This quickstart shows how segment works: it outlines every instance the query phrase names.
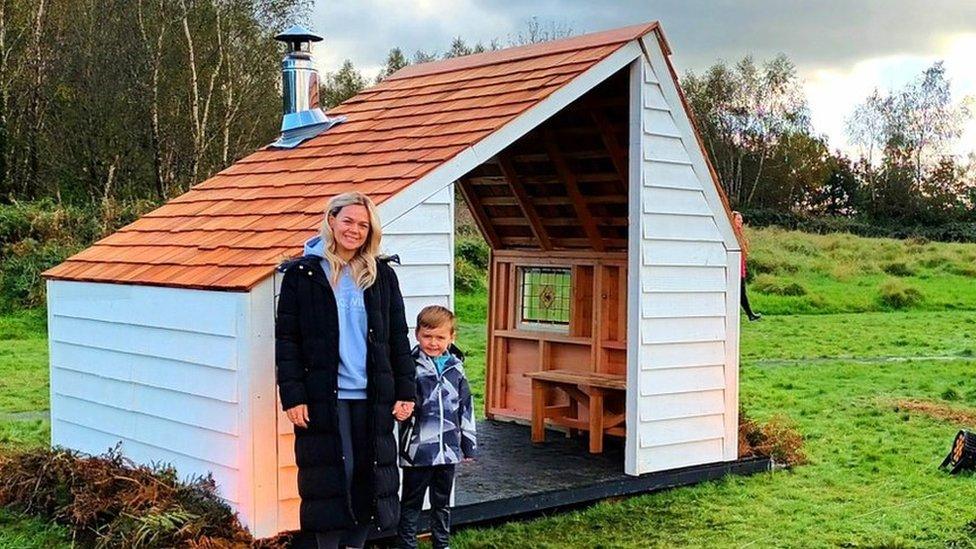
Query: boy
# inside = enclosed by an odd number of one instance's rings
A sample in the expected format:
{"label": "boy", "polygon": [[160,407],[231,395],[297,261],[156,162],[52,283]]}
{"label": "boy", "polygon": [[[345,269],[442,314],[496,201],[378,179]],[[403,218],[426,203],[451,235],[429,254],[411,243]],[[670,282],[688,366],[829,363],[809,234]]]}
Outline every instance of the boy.
{"label": "boy", "polygon": [[434,549],[448,548],[450,525],[449,504],[457,462],[473,460],[476,447],[473,401],[469,385],[463,370],[463,355],[453,344],[456,333],[456,320],[452,311],[440,306],[428,306],[418,313],[416,333],[418,344],[412,351],[416,364],[417,403],[412,420],[400,425],[400,462],[403,469],[401,516],[398,531],[399,548],[417,548],[416,530],[426,491],[430,488],[432,542]]}

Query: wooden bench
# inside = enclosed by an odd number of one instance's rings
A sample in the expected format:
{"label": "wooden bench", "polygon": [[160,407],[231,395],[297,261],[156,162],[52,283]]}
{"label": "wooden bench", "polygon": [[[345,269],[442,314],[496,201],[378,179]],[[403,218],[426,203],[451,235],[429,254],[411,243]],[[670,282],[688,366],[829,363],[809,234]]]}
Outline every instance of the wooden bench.
{"label": "wooden bench", "polygon": [[[605,411],[604,404],[607,393],[614,391],[626,391],[626,381],[625,376],[620,375],[564,370],[557,369],[526,373],[525,376],[531,378],[532,386],[532,442],[545,442],[545,422],[570,427],[570,434],[575,434],[577,429],[589,431],[589,453],[603,453],[603,437],[605,433],[624,436],[624,414],[610,414]],[[550,406],[547,401],[550,389],[559,389],[569,397],[569,404],[564,406]],[[579,403],[584,404],[589,412],[587,421],[579,417]]]}

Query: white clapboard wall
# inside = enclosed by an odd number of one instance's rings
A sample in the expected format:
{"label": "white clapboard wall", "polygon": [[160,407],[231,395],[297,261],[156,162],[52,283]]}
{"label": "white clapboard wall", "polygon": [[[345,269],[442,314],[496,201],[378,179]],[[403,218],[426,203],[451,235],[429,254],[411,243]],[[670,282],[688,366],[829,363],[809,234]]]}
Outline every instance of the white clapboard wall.
{"label": "white clapboard wall", "polygon": [[629,475],[736,459],[737,438],[738,300],[738,245],[657,40],[649,36],[642,40],[646,54],[631,66],[631,161],[629,303],[628,436],[625,468]]}
{"label": "white clapboard wall", "polygon": [[249,330],[250,301],[249,294],[154,287],[51,280],[47,282],[50,362],[51,444],[97,455],[120,443],[124,454],[138,463],[169,463],[176,467],[181,477],[212,473],[222,496],[247,518],[253,504],[250,483],[241,481],[250,475],[250,433],[242,419],[242,397],[249,383],[244,371],[251,354]]}
{"label": "white clapboard wall", "polygon": [[[454,204],[453,186],[447,186],[396,219],[386,221],[383,216],[383,205],[379,205],[379,215],[384,222],[382,248],[383,253],[400,256],[400,265],[394,265],[403,295],[407,322],[410,327],[410,341],[414,343],[413,331],[417,314],[425,305],[438,304],[453,308]],[[299,497],[297,487],[297,471],[294,454],[294,436],[291,424],[279,408],[277,425],[278,431],[278,530],[298,529]]]}

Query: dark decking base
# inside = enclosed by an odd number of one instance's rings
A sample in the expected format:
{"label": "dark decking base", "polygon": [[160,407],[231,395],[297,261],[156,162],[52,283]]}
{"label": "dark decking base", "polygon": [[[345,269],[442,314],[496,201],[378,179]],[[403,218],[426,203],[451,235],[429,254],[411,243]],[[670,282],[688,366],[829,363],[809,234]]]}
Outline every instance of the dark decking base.
{"label": "dark decking base", "polygon": [[[605,453],[597,455],[588,454],[586,436],[571,440],[558,432],[548,431],[546,444],[531,444],[528,426],[492,421],[478,422],[479,457],[476,462],[459,465],[456,483],[455,502],[451,515],[453,527],[468,526],[528,518],[548,512],[583,506],[609,498],[631,496],[718,479],[726,475],[747,475],[771,470],[771,461],[767,458],[751,458],[734,461],[700,465],[646,474],[636,477],[623,474],[623,441],[608,438]],[[421,531],[427,531],[427,512],[421,518]],[[393,531],[383,533],[382,537],[393,536]]]}

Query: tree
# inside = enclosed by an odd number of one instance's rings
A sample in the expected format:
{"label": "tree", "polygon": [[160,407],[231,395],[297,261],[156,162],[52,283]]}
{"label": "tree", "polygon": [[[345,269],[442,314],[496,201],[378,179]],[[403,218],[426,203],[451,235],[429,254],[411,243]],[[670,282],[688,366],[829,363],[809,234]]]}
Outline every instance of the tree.
{"label": "tree", "polygon": [[381,70],[376,79],[376,83],[378,83],[393,73],[410,64],[399,47],[394,47],[389,52],[383,69]]}
{"label": "tree", "polygon": [[366,79],[353,65],[351,61],[347,59],[343,63],[340,69],[334,73],[330,72],[325,75],[324,82],[321,94],[324,103],[324,107],[329,108],[333,107],[354,96],[366,87]]}
{"label": "tree", "polygon": [[514,36],[510,35],[508,41],[510,46],[521,46],[545,42],[567,37],[577,34],[571,26],[551,20],[540,22],[537,17],[533,17],[524,22],[524,28],[516,32]]}

